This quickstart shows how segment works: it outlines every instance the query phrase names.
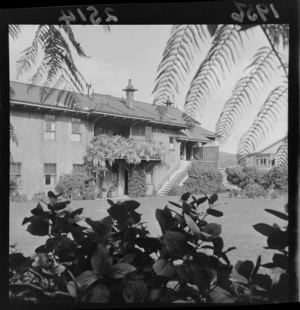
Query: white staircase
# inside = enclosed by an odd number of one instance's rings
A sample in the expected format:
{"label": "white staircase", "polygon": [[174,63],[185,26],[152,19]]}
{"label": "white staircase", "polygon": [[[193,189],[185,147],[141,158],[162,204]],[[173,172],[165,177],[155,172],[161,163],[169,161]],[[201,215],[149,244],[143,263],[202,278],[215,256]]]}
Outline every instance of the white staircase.
{"label": "white staircase", "polygon": [[168,181],[161,187],[157,193],[158,196],[163,196],[167,194],[172,187],[178,184],[182,175],[186,170],[190,164],[190,161],[187,161],[181,160],[179,169],[176,171],[171,175],[170,176]]}

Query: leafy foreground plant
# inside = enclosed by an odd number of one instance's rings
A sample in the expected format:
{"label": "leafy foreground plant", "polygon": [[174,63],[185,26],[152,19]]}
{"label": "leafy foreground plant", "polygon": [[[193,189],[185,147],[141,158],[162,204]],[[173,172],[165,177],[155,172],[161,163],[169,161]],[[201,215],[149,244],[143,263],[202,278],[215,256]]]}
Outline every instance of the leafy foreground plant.
{"label": "leafy foreground plant", "polygon": [[[140,205],[137,201],[131,200],[115,203],[108,199],[110,206],[107,211],[109,215],[101,220],[84,219],[86,226],[81,225],[83,208],[72,211],[68,206],[68,201],[48,204],[49,211],[45,211],[39,203],[31,212],[32,216],[24,219],[23,224],[30,223],[27,229],[32,235],[49,236],[44,245],[38,247],[32,257],[25,257],[20,253],[10,253],[10,302],[29,302],[108,303],[115,305],[126,303],[171,303],[224,303],[266,301],[273,301],[268,293],[262,294],[263,298],[257,299],[256,295],[261,296],[255,289],[255,298],[246,300],[241,289],[252,284],[240,284],[233,280],[231,274],[233,268],[226,254],[235,247],[224,250],[224,243],[221,237],[221,225],[204,221],[207,216],[221,217],[224,213],[216,209],[217,194],[196,198],[192,196],[192,201],[188,202],[191,194],[185,193],[181,198],[183,204],[171,203],[182,211],[178,212],[169,208],[157,209],[155,214],[162,231],[162,236],[158,238],[151,237],[141,221],[141,215],[136,211]],[[248,262],[238,262],[238,273],[243,274],[244,267]],[[209,207],[202,214],[198,211],[206,201]],[[255,269],[247,279],[253,281],[252,276],[260,267],[258,262]],[[269,288],[263,287],[265,291]]]}

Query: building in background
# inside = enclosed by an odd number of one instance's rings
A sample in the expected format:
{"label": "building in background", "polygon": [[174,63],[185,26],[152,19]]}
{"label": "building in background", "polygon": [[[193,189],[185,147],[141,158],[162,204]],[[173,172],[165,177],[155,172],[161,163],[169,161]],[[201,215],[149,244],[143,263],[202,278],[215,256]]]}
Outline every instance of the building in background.
{"label": "building in background", "polygon": [[[13,126],[19,142],[18,146],[12,143],[11,150],[13,161],[10,165],[10,174],[17,179],[19,191],[29,197],[40,191],[54,190],[60,175],[73,172],[78,173],[83,172],[86,153],[86,148],[93,137],[100,134],[115,135],[147,141],[163,142],[168,151],[164,161],[156,160],[142,161],[141,166],[146,172],[148,188],[147,193],[150,195],[161,190],[176,175],[177,177],[186,170],[191,161],[197,161],[203,165],[218,169],[219,148],[216,143],[214,133],[198,126],[191,127],[187,126],[183,112],[171,105],[167,107],[167,113],[161,119],[154,105],[134,100],[134,89],[129,79],[129,84],[125,90],[126,98],[118,98],[107,95],[94,94],[90,96],[76,93],[72,93],[77,99],[77,109],[70,108],[66,102],[58,99],[61,90],[51,89],[52,95],[47,98],[44,103],[40,103],[40,93],[43,88],[36,86],[28,91],[28,84],[16,82],[10,82],[15,94],[10,101],[10,121]],[[127,194],[128,173],[124,159],[119,159],[111,166],[107,163],[108,171],[105,175],[104,182],[107,186],[114,184],[117,189],[117,196],[122,196]]]}
{"label": "building in background", "polygon": [[269,169],[275,166],[275,155],[278,149],[284,140],[286,140],[286,136],[268,146],[261,149],[253,153],[248,156],[247,165],[252,166],[254,166],[261,169]]}

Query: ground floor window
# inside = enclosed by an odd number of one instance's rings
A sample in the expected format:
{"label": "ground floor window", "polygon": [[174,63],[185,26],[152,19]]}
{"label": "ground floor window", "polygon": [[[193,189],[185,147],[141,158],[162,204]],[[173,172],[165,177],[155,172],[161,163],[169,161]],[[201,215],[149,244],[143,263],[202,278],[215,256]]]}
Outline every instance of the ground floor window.
{"label": "ground floor window", "polygon": [[84,172],[84,165],[82,164],[73,164],[73,173],[79,174]]}
{"label": "ground floor window", "polygon": [[271,157],[268,153],[268,155],[256,155],[255,162],[257,167],[270,167],[272,166],[272,162]]}
{"label": "ground floor window", "polygon": [[54,163],[45,163],[44,166],[44,185],[55,185],[56,181],[56,164]]}
{"label": "ground floor window", "polygon": [[169,137],[169,150],[175,150],[175,138],[173,137]]}
{"label": "ground floor window", "polygon": [[15,180],[16,184],[18,187],[21,186],[21,163],[19,162],[14,162],[10,163],[10,178],[14,180]]}

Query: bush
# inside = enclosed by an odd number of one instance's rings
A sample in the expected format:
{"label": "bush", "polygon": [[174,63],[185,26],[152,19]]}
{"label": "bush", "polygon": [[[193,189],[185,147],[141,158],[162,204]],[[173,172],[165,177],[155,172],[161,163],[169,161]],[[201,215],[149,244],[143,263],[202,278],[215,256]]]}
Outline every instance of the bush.
{"label": "bush", "polygon": [[257,184],[249,184],[241,191],[241,195],[248,198],[259,198],[261,197],[266,198],[268,194],[267,192],[261,185]]}
{"label": "bush", "polygon": [[[222,225],[206,221],[211,217],[215,218],[222,217],[223,213],[217,206],[218,195],[214,194],[209,197],[204,196],[197,199],[190,197],[181,203],[169,202],[178,208],[175,214],[167,206],[162,209],[156,209],[155,216],[161,229],[161,236],[153,237],[141,221],[142,215],[136,211],[140,205],[138,201],[130,200],[115,203],[109,199],[108,215],[100,220],[85,218],[85,225],[81,227],[83,208],[72,210],[67,206],[70,201],[62,201],[45,209],[40,204],[30,212],[35,216],[24,218],[23,224],[28,224],[27,232],[35,236],[42,236],[43,243],[35,249],[35,254],[27,257],[17,251],[9,254],[9,293],[10,303],[70,303],[79,305],[83,303],[108,303],[110,308],[124,307],[126,303],[197,303],[201,305],[209,303],[230,303],[241,304],[289,302],[288,235],[287,224],[283,230],[277,225],[272,226],[262,223],[257,224],[252,227],[267,238],[266,243],[269,249],[277,249],[272,262],[262,265],[260,255],[255,263],[248,260],[237,262],[233,269],[227,254],[236,247],[225,248],[222,236]],[[275,281],[269,275],[259,273],[261,266],[267,266],[272,271],[281,269],[279,276]],[[284,220],[288,220],[287,214],[269,209],[264,210]],[[205,217],[200,218],[196,210],[198,205],[207,205]]]}
{"label": "bush", "polygon": [[144,171],[140,168],[134,170],[129,174],[128,181],[128,196],[133,198],[144,197],[146,196],[147,187],[146,182],[146,175]]}
{"label": "bush", "polygon": [[93,187],[85,187],[82,191],[81,197],[83,198],[81,199],[88,200],[94,200],[96,198],[96,194],[95,191]]}
{"label": "bush", "polygon": [[55,189],[58,193],[64,192],[63,198],[71,198],[75,200],[82,199],[90,199],[85,197],[91,197],[93,196],[90,192],[95,189],[95,186],[91,184],[94,179],[94,178],[85,174],[75,174],[71,173],[73,174],[65,174],[61,176],[60,177]]}
{"label": "bush", "polygon": [[20,203],[27,202],[28,201],[28,197],[24,194],[21,194],[17,191],[16,191],[10,195],[10,200],[16,202],[16,203]]}
{"label": "bush", "polygon": [[241,189],[237,188],[233,188],[233,189],[229,191],[229,198],[237,198],[240,193],[241,193]]}
{"label": "bush", "polygon": [[34,194],[32,198],[32,200],[37,202],[41,200],[43,201],[47,201],[48,199],[48,198],[45,192],[41,191],[38,191],[40,192]]}
{"label": "bush", "polygon": [[283,193],[287,193],[288,191],[288,175],[284,173],[280,170],[278,168],[274,167],[275,168],[270,169],[268,173],[268,177],[269,177],[274,189],[282,192]]}
{"label": "bush", "polygon": [[188,191],[186,187],[184,186],[182,186],[176,185],[172,187],[169,191],[167,195],[170,196],[180,196],[184,193]]}
{"label": "bush", "polygon": [[200,194],[205,192],[207,193],[220,192],[222,185],[223,179],[223,175],[217,170],[206,168],[202,168],[198,163],[192,163],[192,166],[188,170],[188,178],[183,184],[186,190],[187,191],[193,194]]}

